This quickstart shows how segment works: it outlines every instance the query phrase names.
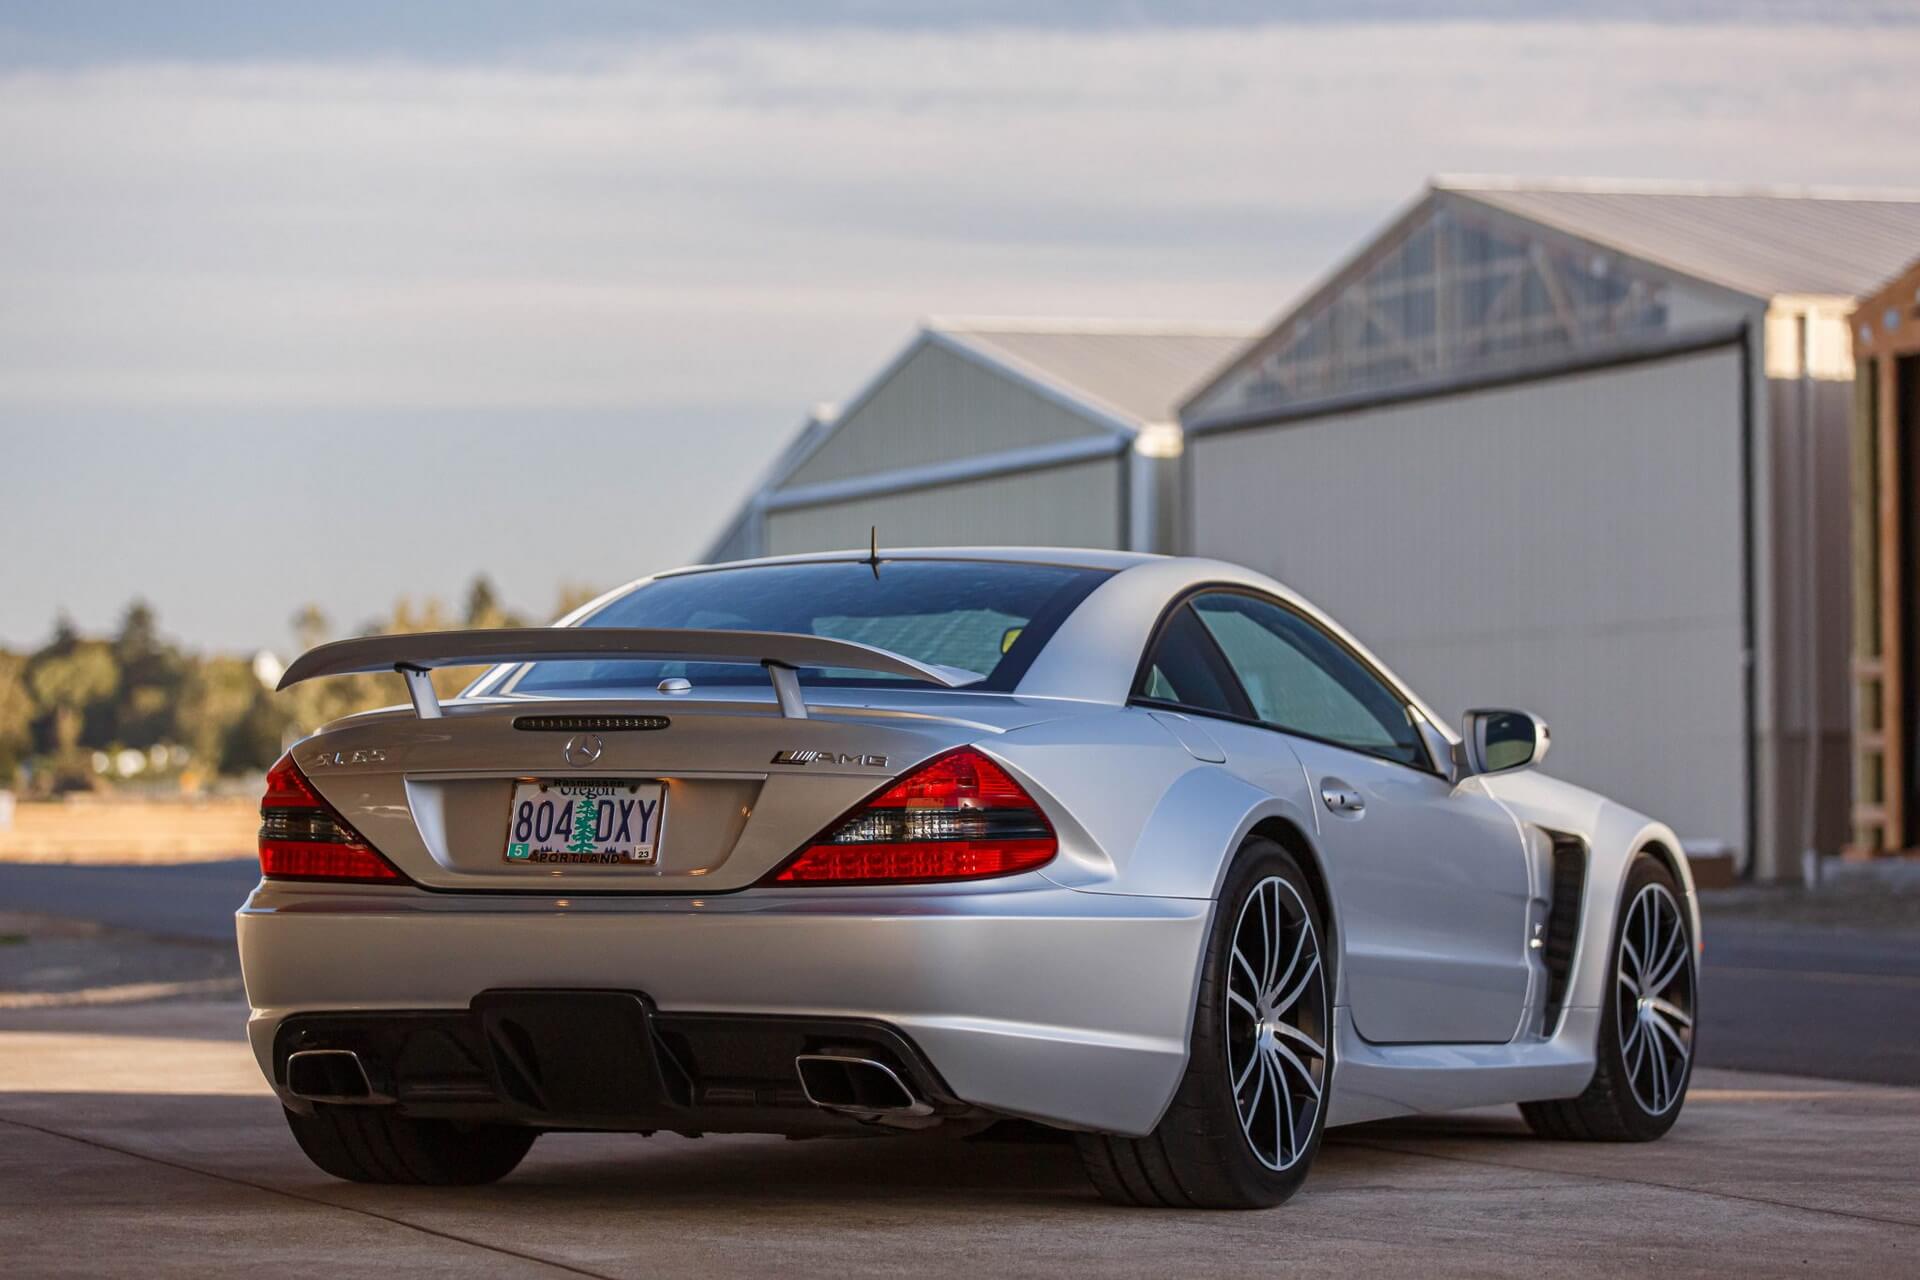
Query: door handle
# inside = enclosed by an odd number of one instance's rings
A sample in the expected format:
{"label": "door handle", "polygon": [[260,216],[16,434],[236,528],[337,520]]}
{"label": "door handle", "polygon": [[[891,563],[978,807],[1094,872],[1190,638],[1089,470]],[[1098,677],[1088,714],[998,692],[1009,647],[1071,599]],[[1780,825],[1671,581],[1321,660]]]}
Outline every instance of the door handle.
{"label": "door handle", "polygon": [[1365,806],[1364,800],[1358,790],[1336,780],[1329,780],[1323,782],[1320,794],[1324,804],[1333,812],[1358,815],[1364,812]]}

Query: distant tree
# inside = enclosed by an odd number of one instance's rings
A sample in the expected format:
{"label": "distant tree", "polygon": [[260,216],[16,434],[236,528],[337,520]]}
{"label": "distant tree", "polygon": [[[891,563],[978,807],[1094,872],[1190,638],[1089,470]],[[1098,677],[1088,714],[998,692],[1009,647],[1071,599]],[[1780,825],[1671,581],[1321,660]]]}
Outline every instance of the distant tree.
{"label": "distant tree", "polygon": [[267,769],[279,756],[292,723],[291,708],[278,701],[270,691],[255,681],[247,708],[228,728],[219,746],[218,769],[227,774]]}
{"label": "distant tree", "polygon": [[145,600],[135,599],[124,611],[120,628],[113,642],[115,656],[124,669],[163,651],[165,647],[158,633],[157,615]]}
{"label": "distant tree", "polygon": [[187,662],[179,652],[160,637],[155,611],[143,601],[136,600],[125,610],[120,628],[112,642],[112,651],[120,672],[120,686],[107,736],[122,745],[145,749],[165,739],[172,728],[172,708],[185,682]]}
{"label": "distant tree", "polygon": [[10,784],[32,746],[31,728],[35,707],[25,679],[27,660],[23,655],[0,651],[0,788]]}
{"label": "distant tree", "polygon": [[308,603],[295,613],[291,621],[291,625],[297,646],[302,653],[328,640],[331,630],[329,621],[325,613],[317,604]]}
{"label": "distant tree", "polygon": [[557,593],[555,619],[565,616],[604,593],[603,590],[582,584],[569,582],[562,584]]}
{"label": "distant tree", "polygon": [[417,600],[404,596],[396,599],[390,617],[375,630],[388,634],[400,634],[457,629],[458,625],[445,604],[439,598],[427,597]]}
{"label": "distant tree", "polygon": [[229,739],[264,693],[247,660],[225,656],[205,658],[193,666],[174,708],[174,730],[176,739],[189,747],[199,768],[210,773],[226,766]]}
{"label": "distant tree", "polygon": [[56,617],[53,633],[47,644],[36,652],[36,656],[64,655],[72,652],[81,643],[82,638],[76,626],[68,615],[62,613]]}
{"label": "distant tree", "polygon": [[490,579],[485,574],[475,575],[468,592],[465,625],[469,628],[494,628],[527,626],[529,622],[524,615],[507,607],[500,599]]}
{"label": "distant tree", "polygon": [[75,638],[61,650],[37,653],[29,664],[26,679],[37,705],[51,719],[54,755],[58,764],[69,771],[76,766],[78,751],[90,712],[106,704],[119,687],[119,670],[109,646],[99,641],[85,641]]}
{"label": "distant tree", "polygon": [[503,610],[493,583],[484,573],[475,576],[469,587],[466,608],[466,625],[470,628],[497,626]]}

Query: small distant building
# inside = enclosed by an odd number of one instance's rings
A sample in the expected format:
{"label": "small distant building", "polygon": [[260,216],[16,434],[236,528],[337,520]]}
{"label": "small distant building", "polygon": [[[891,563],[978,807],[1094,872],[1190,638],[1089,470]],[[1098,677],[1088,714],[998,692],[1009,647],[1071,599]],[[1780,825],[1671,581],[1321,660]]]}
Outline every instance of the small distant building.
{"label": "small distant building", "polygon": [[1181,326],[1021,319],[929,321],[841,412],[813,414],[712,546],[710,561],[865,545],[874,526],[883,545],[1059,545],[1173,551],[1182,528],[1178,406],[1189,390],[1241,348],[1249,334]]}
{"label": "small distant building", "polygon": [[1861,301],[1852,318],[1855,377],[1853,452],[1853,777],[1852,852],[1865,857],[1920,848],[1920,260],[1897,277]]}
{"label": "small distant building", "polygon": [[[1536,709],[1556,730],[1550,769],[1672,823],[1696,854],[1723,848],[1762,879],[1795,873],[1803,848],[1835,853],[1849,840],[1849,447],[1855,352],[1847,317],[1920,247],[1920,195],[1465,178],[1438,181],[1184,404],[1191,549],[1263,569],[1323,605],[1451,717],[1476,704]],[[1877,375],[1883,389],[1911,375],[1910,359]]]}

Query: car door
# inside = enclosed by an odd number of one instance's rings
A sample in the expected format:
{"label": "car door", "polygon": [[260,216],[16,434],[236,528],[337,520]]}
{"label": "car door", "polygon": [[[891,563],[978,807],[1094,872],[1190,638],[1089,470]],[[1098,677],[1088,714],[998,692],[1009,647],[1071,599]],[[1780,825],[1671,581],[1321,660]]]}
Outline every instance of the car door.
{"label": "car door", "polygon": [[1199,593],[1186,605],[1219,649],[1254,719],[1269,732],[1282,735],[1305,772],[1344,941],[1345,989],[1355,1026],[1366,1039],[1386,1043],[1502,1043],[1513,1038],[1521,1022],[1530,979],[1525,935],[1530,895],[1524,836],[1515,818],[1472,781],[1457,787],[1435,770],[1409,704],[1389,683],[1311,618],[1276,601],[1237,590]]}

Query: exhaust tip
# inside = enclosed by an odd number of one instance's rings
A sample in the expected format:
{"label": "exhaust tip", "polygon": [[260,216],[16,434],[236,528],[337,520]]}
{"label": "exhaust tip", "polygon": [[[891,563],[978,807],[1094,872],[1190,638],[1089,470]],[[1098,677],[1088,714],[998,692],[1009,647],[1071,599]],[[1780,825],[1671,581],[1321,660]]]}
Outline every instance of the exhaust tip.
{"label": "exhaust tip", "polygon": [[288,1056],[285,1069],[287,1091],[304,1101],[330,1103],[371,1103],[385,1100],[375,1093],[363,1064],[356,1052],[345,1050],[318,1049],[297,1051]]}
{"label": "exhaust tip", "polygon": [[797,1055],[794,1062],[804,1095],[815,1107],[869,1119],[928,1116],[934,1107],[918,1097],[891,1067],[873,1059],[850,1055],[818,1053]]}

